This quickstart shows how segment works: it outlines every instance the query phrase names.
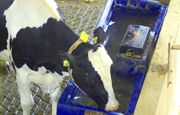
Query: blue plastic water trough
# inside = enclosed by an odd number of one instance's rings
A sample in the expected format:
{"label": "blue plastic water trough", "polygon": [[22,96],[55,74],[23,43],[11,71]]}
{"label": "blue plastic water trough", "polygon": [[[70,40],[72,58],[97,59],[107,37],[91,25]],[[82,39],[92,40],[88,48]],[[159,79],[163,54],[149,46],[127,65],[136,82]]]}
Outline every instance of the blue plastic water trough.
{"label": "blue plastic water trough", "polygon": [[[76,87],[74,83],[70,82],[67,85],[58,103],[57,112],[58,115],[85,115],[92,114],[96,112],[104,114],[117,115],[121,114],[125,114],[132,115],[135,109],[143,83],[145,77],[154,51],[157,40],[168,7],[158,2],[153,1],[149,0],[128,0],[112,0],[108,0],[103,13],[99,22],[98,26],[102,26],[108,35],[108,36],[104,43],[110,55],[113,59],[117,66],[116,71],[116,76],[114,76],[114,83],[116,96],[120,95],[119,97],[120,109],[115,112],[109,112],[102,110],[96,109],[96,105],[80,90]],[[127,81],[131,81],[130,85]],[[128,88],[128,91],[124,90]],[[123,94],[119,94],[120,91]]]}

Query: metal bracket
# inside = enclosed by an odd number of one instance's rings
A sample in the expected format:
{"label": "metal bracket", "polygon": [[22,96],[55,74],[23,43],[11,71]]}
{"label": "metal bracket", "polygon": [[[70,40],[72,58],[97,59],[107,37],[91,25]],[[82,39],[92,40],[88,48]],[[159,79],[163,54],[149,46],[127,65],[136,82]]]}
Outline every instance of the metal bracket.
{"label": "metal bracket", "polygon": [[168,45],[168,69],[167,67],[168,71],[167,86],[167,89],[172,82],[170,80],[171,74],[173,71],[171,69],[171,62],[172,58],[171,60],[172,56],[172,50],[180,50],[180,45],[175,45],[173,44],[172,46],[172,37],[171,35]]}
{"label": "metal bracket", "polygon": [[[116,6],[120,6],[120,7],[124,5],[122,5],[117,3],[117,0],[114,0],[115,6],[116,8]],[[130,7],[131,3],[132,0],[127,0],[127,7]]]}

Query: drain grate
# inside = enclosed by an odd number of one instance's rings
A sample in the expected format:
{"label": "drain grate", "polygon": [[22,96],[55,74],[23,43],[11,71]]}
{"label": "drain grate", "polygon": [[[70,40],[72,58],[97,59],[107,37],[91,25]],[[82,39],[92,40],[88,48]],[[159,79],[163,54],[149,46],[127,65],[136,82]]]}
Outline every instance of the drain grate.
{"label": "drain grate", "polygon": [[[64,5],[59,5],[62,12],[66,20],[67,25],[77,34],[80,35],[81,32],[84,31],[88,34],[89,34],[90,38],[92,37],[92,33],[93,31],[96,27],[100,18],[104,8],[103,7],[83,5],[74,5],[62,4]],[[20,103],[20,98],[17,89],[17,85],[15,81],[14,72],[9,72],[11,73],[3,77],[0,73],[0,115],[10,115],[14,114],[18,115],[22,115],[22,109]],[[31,89],[34,100],[34,104],[35,103],[31,112],[32,115],[38,114],[43,115],[50,115],[51,113],[51,100],[49,95],[45,93],[35,84],[31,84]],[[65,86],[69,79],[65,79],[62,87],[62,91],[63,91]]]}

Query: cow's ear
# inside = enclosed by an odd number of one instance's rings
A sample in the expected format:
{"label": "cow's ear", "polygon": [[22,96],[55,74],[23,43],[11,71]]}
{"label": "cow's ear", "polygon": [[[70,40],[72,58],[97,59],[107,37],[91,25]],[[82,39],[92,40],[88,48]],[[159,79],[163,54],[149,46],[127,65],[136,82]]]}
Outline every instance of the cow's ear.
{"label": "cow's ear", "polygon": [[67,67],[68,66],[73,67],[73,69],[76,65],[76,61],[74,56],[65,52],[59,50],[57,53],[57,54],[59,58],[63,64],[63,66]]}
{"label": "cow's ear", "polygon": [[[94,44],[99,43],[103,43],[105,39],[106,35],[102,27],[98,27],[98,28],[94,30],[94,38],[93,42]],[[97,40],[96,41],[96,39],[97,39]]]}

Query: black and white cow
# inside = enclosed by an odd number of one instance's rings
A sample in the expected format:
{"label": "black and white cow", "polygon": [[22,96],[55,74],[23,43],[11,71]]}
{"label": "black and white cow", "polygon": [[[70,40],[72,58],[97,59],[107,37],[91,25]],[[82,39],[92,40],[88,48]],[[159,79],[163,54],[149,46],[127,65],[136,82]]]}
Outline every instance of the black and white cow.
{"label": "black and white cow", "polygon": [[52,100],[52,114],[55,115],[56,113],[57,103],[59,98],[61,94],[60,87],[64,77],[69,76],[67,68],[63,66],[63,61],[65,57],[70,61],[71,67],[71,71],[74,81],[78,87],[84,91],[87,95],[97,102],[99,108],[107,110],[117,110],[119,105],[115,97],[114,92],[112,87],[111,74],[113,70],[113,62],[110,57],[107,53],[104,47],[100,42],[101,38],[105,38],[105,34],[101,27],[94,31],[95,36],[98,36],[99,42],[98,44],[92,45],[88,43],[83,43],[78,46],[70,55],[66,53],[71,46],[79,37],[65,24],[64,19],[60,10],[54,0],[0,0],[0,59],[8,61],[13,67],[16,73],[17,84],[24,115],[28,115],[29,114],[34,103],[32,95],[30,89],[30,83],[33,82],[37,84],[42,88],[44,92],[49,93]]}

